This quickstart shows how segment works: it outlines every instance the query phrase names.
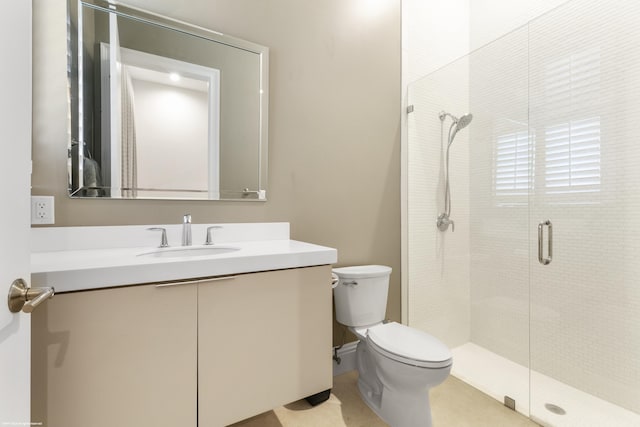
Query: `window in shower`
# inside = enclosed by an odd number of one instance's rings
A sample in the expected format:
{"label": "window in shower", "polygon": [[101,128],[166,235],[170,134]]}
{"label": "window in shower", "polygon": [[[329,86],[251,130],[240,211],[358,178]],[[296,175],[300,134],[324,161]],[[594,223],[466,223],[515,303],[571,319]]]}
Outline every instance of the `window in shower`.
{"label": "window in shower", "polygon": [[[589,118],[562,123],[546,127],[544,134],[544,182],[539,184],[539,188],[544,188],[546,194],[551,195],[590,193],[600,192],[601,179],[600,116]],[[526,203],[529,192],[534,190],[535,182],[531,177],[535,161],[534,152],[530,145],[527,130],[498,136],[496,143],[494,183],[495,194],[500,204],[511,204]]]}
{"label": "window in shower", "polygon": [[544,186],[546,195],[559,198],[557,202],[583,203],[591,200],[593,193],[600,192],[601,176],[601,120],[599,114],[600,108],[601,60],[599,47],[593,47],[563,57],[548,64],[545,68],[545,108],[554,114],[546,116],[544,134]]}
{"label": "window in shower", "polygon": [[586,119],[568,122],[548,127],[545,132],[545,188],[547,194],[563,194],[594,193],[600,191],[601,176],[600,127],[600,116]]}
{"label": "window in shower", "polygon": [[530,169],[532,165],[532,155],[529,144],[528,131],[520,131],[498,136],[495,144],[496,150],[495,157],[495,194],[499,201],[506,203],[515,203],[519,200],[525,203],[529,191],[533,189],[533,182],[530,178]]}

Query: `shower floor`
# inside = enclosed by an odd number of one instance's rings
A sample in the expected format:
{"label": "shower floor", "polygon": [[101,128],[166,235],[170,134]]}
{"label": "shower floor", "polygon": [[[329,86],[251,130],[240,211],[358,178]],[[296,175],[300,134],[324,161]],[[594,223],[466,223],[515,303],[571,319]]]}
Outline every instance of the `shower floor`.
{"label": "shower floor", "polygon": [[[453,375],[503,403],[505,394],[516,401],[516,410],[544,426],[563,427],[601,427],[605,426],[628,427],[640,427],[640,415],[617,406],[576,389],[537,372],[529,372],[528,368],[524,367],[472,343],[467,343],[453,349],[454,364],[452,370]],[[544,407],[547,402],[561,407],[566,413],[562,415],[554,414]],[[532,393],[529,397],[529,375],[531,375]]]}

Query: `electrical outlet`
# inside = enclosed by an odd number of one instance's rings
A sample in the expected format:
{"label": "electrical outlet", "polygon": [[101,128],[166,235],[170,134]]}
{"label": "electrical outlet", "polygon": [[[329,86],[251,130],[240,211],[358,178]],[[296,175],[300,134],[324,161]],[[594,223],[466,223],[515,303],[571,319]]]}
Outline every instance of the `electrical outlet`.
{"label": "electrical outlet", "polygon": [[55,220],[54,215],[54,196],[31,196],[31,224],[54,224]]}

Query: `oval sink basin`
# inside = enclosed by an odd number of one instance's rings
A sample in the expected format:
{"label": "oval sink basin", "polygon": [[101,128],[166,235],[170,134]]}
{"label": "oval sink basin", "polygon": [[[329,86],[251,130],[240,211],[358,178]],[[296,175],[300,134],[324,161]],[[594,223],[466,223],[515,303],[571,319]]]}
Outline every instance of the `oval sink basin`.
{"label": "oval sink basin", "polygon": [[210,247],[190,247],[171,249],[159,249],[155,251],[139,254],[136,256],[158,258],[179,258],[201,256],[213,256],[236,251],[240,248],[230,247],[220,247],[212,246]]}

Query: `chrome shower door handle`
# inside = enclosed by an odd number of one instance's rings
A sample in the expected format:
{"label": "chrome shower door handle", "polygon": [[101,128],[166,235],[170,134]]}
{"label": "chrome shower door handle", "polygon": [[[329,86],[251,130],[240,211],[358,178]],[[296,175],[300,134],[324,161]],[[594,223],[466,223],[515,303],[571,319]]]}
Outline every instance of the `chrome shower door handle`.
{"label": "chrome shower door handle", "polygon": [[[543,265],[547,265],[551,263],[553,254],[553,228],[552,224],[550,220],[546,220],[539,223],[538,226],[538,259],[539,263]],[[544,240],[543,234],[544,236],[543,230],[544,226],[548,226],[548,256],[545,258],[543,254],[544,248],[543,240]]]}

